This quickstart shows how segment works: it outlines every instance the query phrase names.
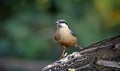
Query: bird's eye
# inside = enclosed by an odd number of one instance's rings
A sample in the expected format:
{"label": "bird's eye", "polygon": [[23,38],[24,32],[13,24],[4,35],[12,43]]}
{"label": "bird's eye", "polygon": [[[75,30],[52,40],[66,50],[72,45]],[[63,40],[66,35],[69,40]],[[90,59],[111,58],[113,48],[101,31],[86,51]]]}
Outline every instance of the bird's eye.
{"label": "bird's eye", "polygon": [[59,23],[67,23],[64,21],[59,21]]}

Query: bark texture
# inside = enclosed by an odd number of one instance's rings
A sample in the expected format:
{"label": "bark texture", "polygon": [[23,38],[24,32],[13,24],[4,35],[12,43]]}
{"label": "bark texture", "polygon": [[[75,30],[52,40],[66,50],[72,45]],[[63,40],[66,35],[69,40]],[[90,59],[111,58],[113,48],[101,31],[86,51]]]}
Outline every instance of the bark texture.
{"label": "bark texture", "polygon": [[87,47],[79,52],[73,52],[73,53],[68,55],[64,58],[54,62],[49,65],[48,65],[41,70],[46,71],[120,71],[120,35],[107,39],[104,40],[93,44]]}

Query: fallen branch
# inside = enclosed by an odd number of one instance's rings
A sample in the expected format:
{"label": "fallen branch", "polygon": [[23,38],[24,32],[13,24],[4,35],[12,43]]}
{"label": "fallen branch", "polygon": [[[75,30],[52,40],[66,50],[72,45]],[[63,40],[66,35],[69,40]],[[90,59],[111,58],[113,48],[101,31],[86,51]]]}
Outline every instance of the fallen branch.
{"label": "fallen branch", "polygon": [[107,39],[91,45],[87,47],[83,50],[79,52],[73,52],[73,53],[68,55],[64,58],[57,61],[43,68],[43,71],[114,71],[112,70],[116,71],[120,71],[120,35],[118,36],[117,36]]}
{"label": "fallen branch", "polygon": [[99,65],[102,65],[107,67],[111,67],[120,68],[120,62],[108,61],[104,60],[101,60],[97,61],[98,66]]}

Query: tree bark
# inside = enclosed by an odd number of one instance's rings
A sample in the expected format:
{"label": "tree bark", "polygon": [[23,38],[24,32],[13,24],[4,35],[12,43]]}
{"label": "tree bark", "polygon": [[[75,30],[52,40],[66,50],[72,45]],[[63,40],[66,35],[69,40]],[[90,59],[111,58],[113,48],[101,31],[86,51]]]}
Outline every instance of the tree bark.
{"label": "tree bark", "polygon": [[54,62],[49,65],[48,65],[41,70],[46,71],[120,71],[120,35],[107,39],[104,40],[93,44],[87,47],[79,52],[74,52],[71,54],[70,54],[63,58]]}

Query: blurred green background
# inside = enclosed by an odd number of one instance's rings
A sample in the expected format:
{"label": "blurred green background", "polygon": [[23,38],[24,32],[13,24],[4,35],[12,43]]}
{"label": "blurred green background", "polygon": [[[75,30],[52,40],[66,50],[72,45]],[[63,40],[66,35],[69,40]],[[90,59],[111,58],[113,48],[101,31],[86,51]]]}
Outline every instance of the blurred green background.
{"label": "blurred green background", "polygon": [[[119,34],[120,32],[120,0],[0,0],[0,71],[38,71],[43,67],[48,64],[58,59],[59,59],[60,56],[62,52],[62,48],[59,45],[54,39],[54,35],[53,35],[56,29],[56,26],[55,21],[59,19],[64,19],[68,21],[69,26],[74,32],[77,36],[79,41],[79,43],[82,47],[86,47],[91,44],[99,41]],[[79,50],[75,48],[71,48],[67,50],[69,54],[70,53],[74,51],[78,51]]]}

